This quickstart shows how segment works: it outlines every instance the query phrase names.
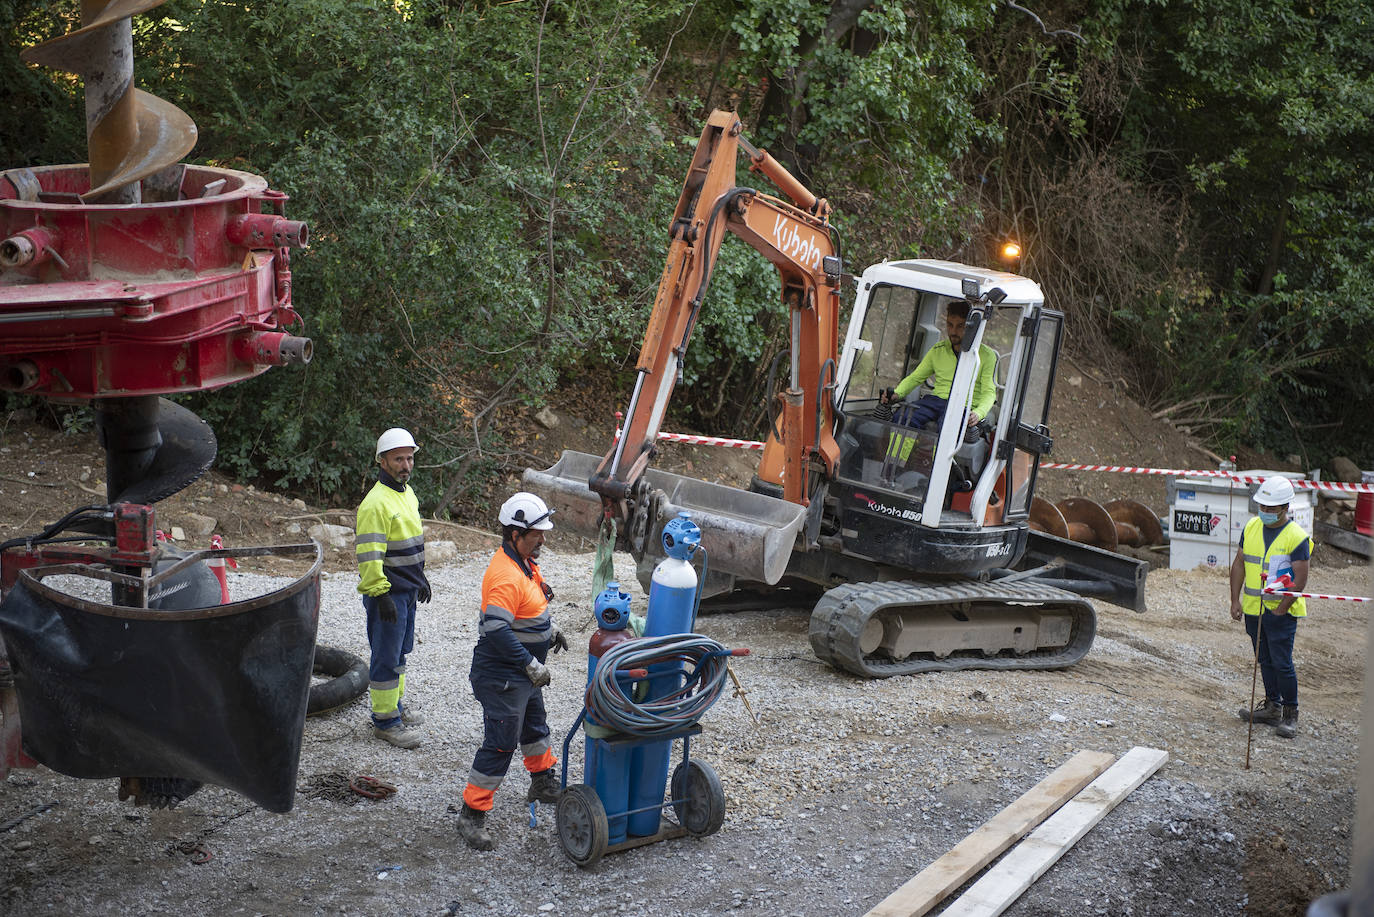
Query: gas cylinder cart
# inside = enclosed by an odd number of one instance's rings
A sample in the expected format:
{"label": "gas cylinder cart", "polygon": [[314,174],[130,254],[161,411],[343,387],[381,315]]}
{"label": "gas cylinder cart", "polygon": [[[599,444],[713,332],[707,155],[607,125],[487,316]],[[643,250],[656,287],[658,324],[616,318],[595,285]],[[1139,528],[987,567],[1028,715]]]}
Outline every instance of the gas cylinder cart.
{"label": "gas cylinder cart", "polygon": [[[700,531],[685,513],[665,526],[663,537],[669,556],[654,570],[643,637],[635,637],[629,611],[630,597],[613,581],[596,599],[594,608],[599,628],[590,640],[586,702],[563,743],[562,792],[556,810],[556,828],[564,852],[577,866],[590,867],[604,855],[683,835],[707,836],[720,830],[725,816],[724,792],[719,778],[708,763],[690,758],[690,740],[703,731],[698,721],[719,697],[728,676],[728,657],[748,655],[748,649],[728,649],[710,638],[691,632],[697,606],[697,576],[689,560],[697,554],[705,567],[705,554],[699,550]],[[579,728],[584,731],[584,783],[568,786],[567,764],[570,745]],[[673,742],[682,740],[681,759],[668,782],[668,800],[663,799]]]}

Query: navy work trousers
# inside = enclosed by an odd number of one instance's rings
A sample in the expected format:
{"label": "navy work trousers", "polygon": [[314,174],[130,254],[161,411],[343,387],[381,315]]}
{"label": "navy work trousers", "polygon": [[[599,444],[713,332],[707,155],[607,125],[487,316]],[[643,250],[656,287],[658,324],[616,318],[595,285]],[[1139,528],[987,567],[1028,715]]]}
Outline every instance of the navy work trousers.
{"label": "navy work trousers", "polygon": [[[484,737],[471,768],[474,772],[494,784],[499,783],[506,773],[517,747],[522,749],[526,757],[536,757],[548,751],[549,731],[542,689],[536,688],[522,675],[513,677],[508,673],[485,673],[475,663],[470,678],[473,694],[483,708]],[[495,790],[494,785],[485,788]]]}
{"label": "navy work trousers", "polygon": [[1265,692],[1267,698],[1283,705],[1298,706],[1298,686],[1293,657],[1293,651],[1298,619],[1288,614],[1276,615],[1265,612],[1261,615],[1245,615],[1245,627],[1254,649],[1258,638],[1258,662]]}
{"label": "navy work trousers", "polygon": [[406,657],[413,650],[418,591],[399,591],[393,588],[390,593],[397,612],[395,622],[384,622],[379,615],[377,597],[363,596],[363,604],[367,615],[366,626],[370,650],[369,673],[374,723],[383,728],[394,726],[399,720],[400,697],[404,692],[403,676],[406,670]]}

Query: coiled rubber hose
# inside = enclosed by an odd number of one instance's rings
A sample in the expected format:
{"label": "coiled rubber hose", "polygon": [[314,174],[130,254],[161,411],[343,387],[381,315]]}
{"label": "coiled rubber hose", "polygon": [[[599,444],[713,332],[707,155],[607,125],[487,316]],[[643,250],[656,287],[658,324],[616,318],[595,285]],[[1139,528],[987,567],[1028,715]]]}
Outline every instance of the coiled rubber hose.
{"label": "coiled rubber hose", "polygon": [[[730,650],[713,640],[697,633],[635,639],[618,644],[601,656],[586,690],[585,705],[588,717],[595,722],[621,733],[642,737],[660,736],[693,726],[717,700],[728,676],[728,657],[748,650]],[[686,678],[682,686],[665,697],[635,701],[633,683],[624,676],[630,670],[656,668],[665,663],[683,663]],[[659,675],[659,671],[651,671],[651,678]]]}

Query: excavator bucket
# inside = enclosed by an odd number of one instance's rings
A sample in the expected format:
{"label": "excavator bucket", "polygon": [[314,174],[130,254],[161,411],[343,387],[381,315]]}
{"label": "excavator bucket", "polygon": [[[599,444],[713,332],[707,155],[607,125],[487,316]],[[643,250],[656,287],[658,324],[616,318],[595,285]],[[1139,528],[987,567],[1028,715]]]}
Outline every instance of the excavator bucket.
{"label": "excavator bucket", "polygon": [[[785,572],[806,513],[805,507],[776,498],[649,468],[643,475],[654,495],[642,533],[645,557],[662,557],[659,535],[663,525],[681,512],[687,512],[700,529],[711,572],[774,585]],[[528,488],[540,494],[557,513],[555,525],[591,539],[598,538],[602,517],[602,497],[589,489],[588,482],[602,460],[597,456],[569,450],[548,470],[527,469],[522,479]],[[628,534],[633,546],[637,539],[633,519]]]}

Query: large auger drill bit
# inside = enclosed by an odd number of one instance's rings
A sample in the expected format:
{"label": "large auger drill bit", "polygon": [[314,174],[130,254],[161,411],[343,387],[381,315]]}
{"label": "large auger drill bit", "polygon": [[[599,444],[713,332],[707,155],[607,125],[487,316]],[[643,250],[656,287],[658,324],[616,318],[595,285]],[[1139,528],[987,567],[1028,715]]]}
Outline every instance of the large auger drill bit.
{"label": "large auger drill bit", "polygon": [[[235,789],[275,812],[290,809],[309,690],[319,601],[319,548],[312,544],[178,554],[157,546],[151,504],[186,488],[209,468],[217,451],[213,433],[196,415],[161,395],[213,389],[259,374],[272,365],[310,361],[312,342],[281,330],[301,321],[292,307],[289,249],[307,244],[306,226],[284,218],[285,196],[249,173],[179,163],[196,142],[196,127],[184,111],[134,87],[131,17],[159,6],[164,0],[81,0],[81,28],[22,53],[25,61],[79,74],[85,82],[89,164],[12,169],[0,175],[0,388],[67,401],[92,401],[106,461],[108,505],[78,509],[37,535],[0,544],[0,627],[5,653],[0,655],[0,773],[32,763],[17,747],[21,716],[23,751],[54,770],[76,777],[121,776],[120,796],[156,806],[175,804],[207,781]],[[301,580],[268,595],[225,605],[202,559],[237,554],[313,554],[316,562]],[[113,605],[90,602],[51,588],[42,578],[59,567],[112,583]],[[110,547],[71,547],[63,532],[85,532]]]}
{"label": "large auger drill bit", "polygon": [[[90,189],[79,196],[85,204],[141,204],[141,180],[170,169],[179,172],[177,164],[195,145],[198,131],[192,119],[178,107],[133,87],[132,17],[161,5],[166,0],[81,0],[81,28],[21,52],[24,61],[78,74],[84,79]],[[171,445],[186,445],[179,457],[164,456],[157,475],[150,475],[151,465],[164,442],[159,430],[159,400],[155,395],[136,398],[102,399],[96,402],[97,426],[106,455],[107,500],[151,503],[175,493],[197,480],[212,463],[217,448],[208,428],[181,410],[167,419],[177,432]],[[142,484],[141,493],[124,496],[135,484]]]}
{"label": "large auger drill bit", "polygon": [[175,106],[133,87],[133,59],[131,17],[162,5],[166,0],[81,0],[82,28],[24,51],[20,57],[28,62],[78,74],[84,78],[91,189],[80,196],[85,203],[140,203],[139,181],[179,162],[195,145],[198,132],[191,118]]}

